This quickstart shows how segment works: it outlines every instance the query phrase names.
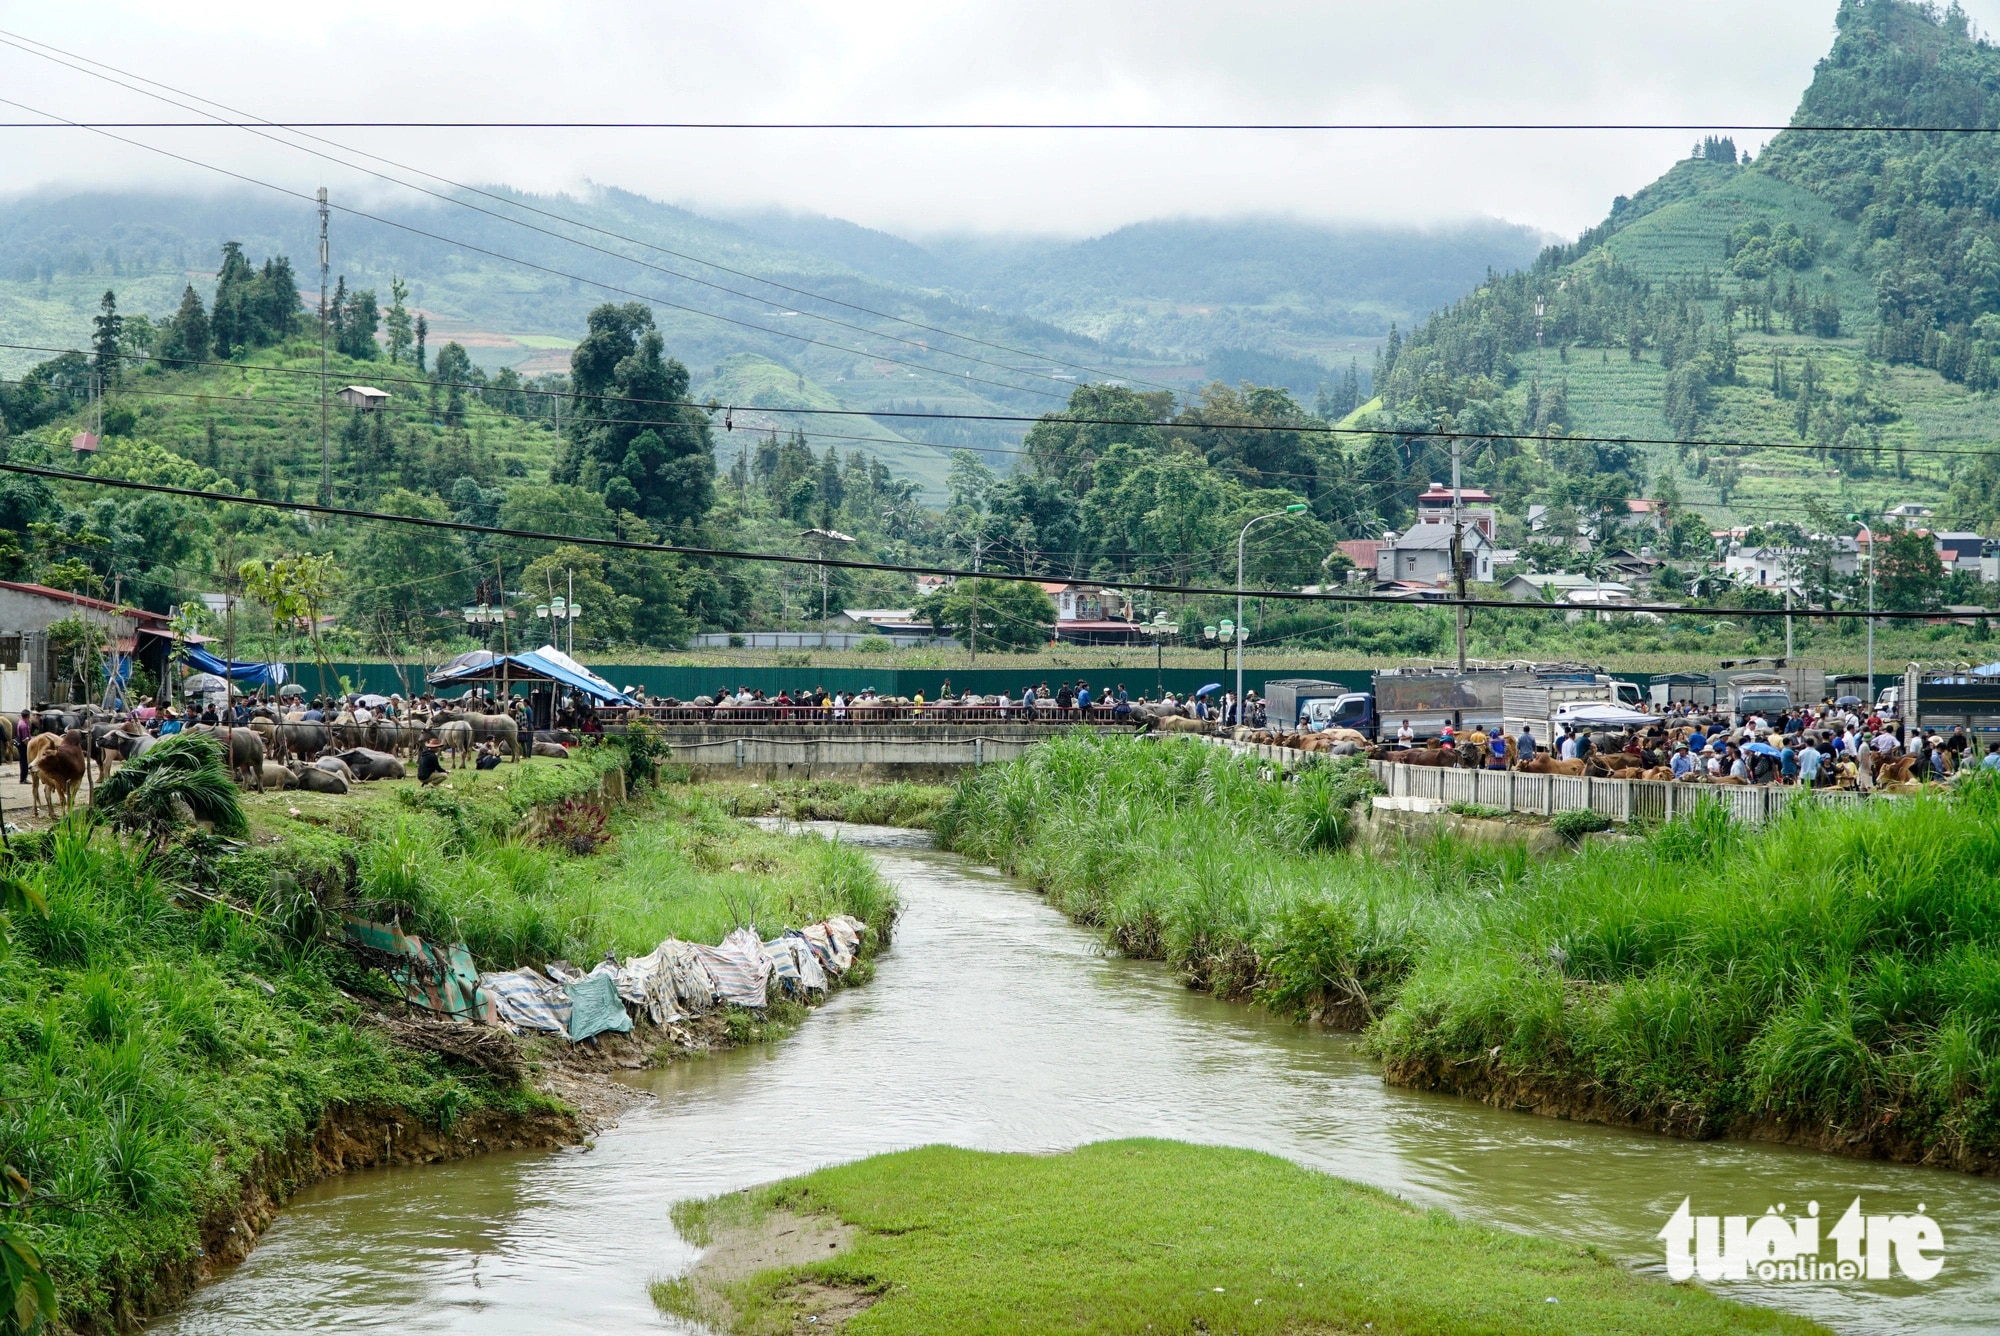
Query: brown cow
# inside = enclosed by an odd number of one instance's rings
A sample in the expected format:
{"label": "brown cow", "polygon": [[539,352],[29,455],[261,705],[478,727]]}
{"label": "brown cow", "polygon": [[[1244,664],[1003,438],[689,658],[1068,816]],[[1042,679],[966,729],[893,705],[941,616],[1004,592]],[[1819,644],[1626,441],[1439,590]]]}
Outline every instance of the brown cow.
{"label": "brown cow", "polygon": [[[45,785],[48,791],[49,816],[56,817],[56,799],[60,797],[65,816],[73,811],[75,790],[88,772],[89,762],[84,749],[89,737],[82,729],[70,729],[57,740],[55,734],[46,734],[31,740],[31,813],[39,816]],[[32,746],[33,742],[43,742],[43,738],[52,739],[37,749]]]}
{"label": "brown cow", "polygon": [[1538,752],[1531,758],[1519,761],[1515,768],[1522,773],[1535,774],[1546,774],[1579,777],[1585,775],[1585,763],[1581,761],[1569,761],[1559,760],[1544,752]]}
{"label": "brown cow", "polygon": [[1913,753],[1877,765],[1874,772],[1875,781],[1879,784],[1904,783],[1913,779],[1917,758]]}

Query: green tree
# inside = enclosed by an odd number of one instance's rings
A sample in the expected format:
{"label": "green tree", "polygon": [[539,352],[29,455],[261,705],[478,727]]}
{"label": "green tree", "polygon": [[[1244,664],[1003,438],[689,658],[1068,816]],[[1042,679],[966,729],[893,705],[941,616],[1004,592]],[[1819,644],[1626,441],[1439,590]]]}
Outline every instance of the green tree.
{"label": "green tree", "polygon": [[966,578],[920,602],[916,614],[927,619],[939,633],[948,632],[962,644],[973,647],[975,606],[977,619],[977,647],[1016,652],[1034,650],[1050,642],[1054,634],[1057,610],[1046,592],[1033,582]]}
{"label": "green tree", "polygon": [[[462,535],[448,530],[377,524],[364,528],[347,560],[346,605],[350,617],[368,627],[401,629],[420,622],[429,610],[456,608],[470,591],[473,580],[472,563]],[[393,514],[436,519],[452,519],[452,513],[439,500],[397,487],[383,494],[374,508]]]}
{"label": "green tree", "polygon": [[1095,461],[1111,446],[1122,442],[1155,449],[1163,439],[1159,426],[1171,407],[1172,393],[1142,394],[1120,386],[1089,384],[1076,387],[1064,411],[1044,415],[1028,432],[1023,444],[1025,453],[1037,473],[1062,480],[1080,497],[1092,489]]}
{"label": "green tree", "polygon": [[555,482],[582,485],[602,494],[617,509],[631,509],[662,531],[687,527],[705,516],[713,503],[715,467],[707,413],[688,404],[689,373],[678,360],[667,358],[650,310],[638,303],[604,304],[591,311],[586,335],[571,356],[571,378],[576,397],[569,441],[551,476]]}
{"label": "green tree", "polygon": [[1915,530],[1904,529],[1896,532],[1884,544],[1876,569],[1878,597],[1882,605],[1891,609],[1916,611],[1936,608],[1942,603],[1946,585],[1942,562],[1930,537]]}
{"label": "green tree", "polygon": [[392,364],[400,364],[409,358],[413,338],[411,316],[405,304],[409,293],[408,285],[400,276],[392,274],[390,286],[391,303],[385,314],[383,323],[386,339],[388,359]]}
{"label": "green tree", "polygon": [[101,299],[100,312],[92,321],[93,366],[105,387],[115,387],[122,380],[121,335],[124,321],[117,311],[115,292],[106,289]]}
{"label": "green tree", "polygon": [[[524,625],[535,625],[534,606],[548,601],[552,593],[572,600],[584,611],[575,624],[575,640],[578,646],[604,647],[632,643],[634,619],[641,613],[641,599],[616,592],[606,580],[605,555],[602,550],[564,544],[528,563],[522,572],[519,587],[528,597],[526,602],[514,605]],[[543,624],[537,629],[553,638],[557,633]]]}
{"label": "green tree", "polygon": [[464,418],[466,401],[466,387],[471,377],[472,363],[465,349],[455,341],[451,341],[438,351],[431,380],[436,390],[441,392],[444,404],[443,419],[447,426],[462,426]]}
{"label": "green tree", "polygon": [[184,289],[179,306],[157,351],[163,361],[199,362],[207,359],[210,349],[210,331],[208,318],[200,298],[190,283]]}
{"label": "green tree", "polygon": [[374,360],[380,351],[376,339],[379,322],[376,296],[373,289],[347,292],[335,313],[335,350],[355,360]]}

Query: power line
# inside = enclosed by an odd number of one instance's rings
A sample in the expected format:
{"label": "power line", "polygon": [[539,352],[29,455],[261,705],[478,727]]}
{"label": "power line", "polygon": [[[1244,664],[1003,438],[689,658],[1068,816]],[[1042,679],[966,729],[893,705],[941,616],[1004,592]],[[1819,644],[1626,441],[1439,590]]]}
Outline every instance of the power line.
{"label": "power line", "polygon": [[[771,327],[640,292],[446,236],[336,202],[329,206],[343,213],[459,249],[652,304],[758,332],[836,351],[847,356],[858,355],[930,375],[985,385],[1015,393],[1058,399],[1065,397],[1057,393],[942,369]],[[96,132],[104,137],[239,181],[317,205],[317,197],[101,129]],[[0,102],[80,128],[79,123],[2,96]]]}
{"label": "power line", "polygon": [[[306,135],[305,137],[341,150],[405,171],[413,172],[458,190],[559,222],[696,263],[717,271],[763,284],[781,291],[823,302],[921,330],[981,346],[1047,361],[1102,376],[1111,374],[1089,365],[1046,356],[1038,351],[1022,349],[920,322],[783,283],[654,243],[620,233],[503,195],[453,180],[435,173],[347,145],[343,145],[316,135]],[[238,115],[250,114],[194,93],[164,83],[19,34],[0,29],[0,42],[27,53],[119,86],[191,111],[199,110],[147,90],[96,72],[106,70],[121,77],[171,92],[180,97],[190,98]],[[776,307],[783,304],[715,284],[707,284],[705,280],[665,269],[657,271],[698,283]],[[351,164],[288,141],[274,139],[268,134],[259,134],[261,138],[306,152],[352,168]],[[431,197],[470,208],[477,208],[457,199],[402,182],[396,182]],[[214,121],[254,131],[261,128],[288,128],[266,121],[238,125],[227,122],[225,117],[213,117]],[[522,226],[533,226],[483,209],[476,209],[480,213]],[[585,244],[540,228],[531,228],[537,232],[581,245]],[[590,249],[622,259],[633,259],[592,245]],[[363,168],[355,168],[376,176],[380,179],[394,181],[390,176]],[[929,347],[916,341],[897,339],[912,346]],[[989,365],[1003,365],[978,358],[967,358]],[[69,61],[79,61],[96,69],[85,69]],[[836,321],[828,321],[846,328],[860,328]],[[933,350],[964,358],[965,354],[952,353],[947,350]],[[1158,388],[1167,388],[1154,382],[1143,382]],[[816,320],[828,317],[815,315]],[[862,330],[869,334],[877,331]],[[1005,368],[1017,371],[1021,368]],[[880,337],[895,337],[887,334]]]}
{"label": "power line", "polygon": [[[40,477],[48,480],[183,497],[213,504],[227,504],[500,537],[517,540],[687,557],[702,560],[736,561],[1040,584],[1044,576],[841,558],[747,551],[554,533],[309,503],[277,501],[125,479],[115,479],[11,462],[0,462],[0,472]],[[1119,579],[1118,587],[1152,593],[1226,597],[1243,596],[1290,601],[1409,606],[1414,600],[1370,595],[1172,584]],[[1620,604],[1612,611],[1711,616],[1721,610],[1732,616],[1775,617],[1800,614],[1798,610],[1716,609],[1678,605]],[[1574,604],[1535,605],[1509,599],[1446,598],[1421,600],[1432,607],[1485,607],[1522,611],[1544,606],[1550,611],[1575,612]],[[1934,611],[1828,610],[1814,610],[1810,616],[1835,619],[1871,617],[1890,620],[1934,620],[1941,614]]]}
{"label": "power line", "polygon": [[[1655,438],[1602,434],[1549,435],[1545,433],[1448,431],[1432,428],[1346,427],[1310,422],[1179,422],[1168,420],[1073,416],[1060,410],[1040,415],[882,409],[808,408],[587,394],[519,386],[502,392],[649,406],[694,408],[709,412],[785,414],[813,417],[854,417],[942,421],[1130,427],[1170,432],[1255,432],[1329,436],[1392,437],[1421,440],[1482,442],[1505,441],[1540,444],[1591,443],[1733,449],[1873,450],[1873,446],[1821,446],[1804,443],[1709,439]],[[279,374],[317,375],[304,369],[249,365],[228,361],[160,358],[164,363],[222,367]],[[386,376],[385,383],[462,388],[492,394],[494,385]],[[86,350],[0,342],[0,349],[91,356]],[[1028,452],[973,446],[939,446],[985,453],[1023,454]],[[1904,446],[1905,453],[1939,453],[1936,447]],[[144,361],[151,355],[120,352],[122,358]],[[619,418],[609,420],[643,425],[642,420]],[[1984,455],[1993,452],[1975,450],[1949,453]],[[671,420],[653,425],[691,425]],[[1893,442],[1883,442],[1883,450],[1897,449]]]}
{"label": "power line", "polygon": [[256,129],[321,130],[325,129],[562,130],[812,131],[1011,131],[1367,133],[1538,133],[1715,132],[1865,134],[2000,134],[2000,126],[1905,124],[1625,122],[1387,122],[1283,121],[1261,122],[1185,121],[1084,122],[1064,121],[756,121],[544,120],[518,121],[414,120],[256,120],[238,121],[77,121],[54,125],[43,122],[0,122],[0,129]]}

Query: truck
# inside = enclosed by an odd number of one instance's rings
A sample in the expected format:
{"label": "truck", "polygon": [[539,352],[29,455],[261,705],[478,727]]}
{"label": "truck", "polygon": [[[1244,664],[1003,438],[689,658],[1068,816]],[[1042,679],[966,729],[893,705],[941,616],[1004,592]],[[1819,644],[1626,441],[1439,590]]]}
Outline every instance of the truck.
{"label": "truck", "polygon": [[1907,732],[1920,728],[1929,733],[1943,735],[1962,727],[1972,740],[1976,752],[1983,753],[1988,742],[2000,741],[2000,673],[1991,664],[1985,668],[1959,666],[1926,670],[1914,662],[1906,668],[1901,685],[1882,688],[1876,712],[1902,723]]}
{"label": "truck", "polygon": [[1532,735],[1541,749],[1553,746],[1569,716],[1578,708],[1588,706],[1637,714],[1616,688],[1622,684],[1602,675],[1592,675],[1575,679],[1528,682],[1506,687],[1503,692],[1503,726],[1508,736],[1517,738],[1527,733]]}
{"label": "truck", "polygon": [[1373,676],[1374,711],[1382,734],[1396,737],[1405,721],[1419,739],[1441,736],[1447,724],[1460,731],[1497,726],[1502,714],[1502,693],[1507,683],[1519,677],[1522,669],[1511,667],[1479,667],[1460,672],[1454,667],[1404,667],[1376,672]]}
{"label": "truck", "polygon": [[1321,730],[1337,727],[1355,729],[1374,741],[1398,735],[1406,720],[1417,738],[1439,737],[1448,726],[1459,732],[1500,727],[1504,716],[1503,692],[1512,683],[1586,682],[1600,689],[1592,696],[1635,707],[1641,704],[1640,688],[1582,665],[1519,663],[1471,667],[1462,672],[1450,665],[1406,666],[1374,672],[1370,691],[1326,690],[1332,684],[1283,682],[1267,684],[1267,719],[1276,727]]}
{"label": "truck", "polygon": [[1758,708],[1768,709],[1775,705],[1775,686],[1782,686],[1786,699],[1783,705],[1774,706],[1780,711],[1794,705],[1817,705],[1826,698],[1829,676],[1824,662],[1781,657],[1764,657],[1721,661],[1716,678],[1719,689],[1714,705],[1719,710],[1726,709],[1740,718],[1736,702],[1743,696],[1759,697]]}
{"label": "truck", "polygon": [[1264,688],[1266,727],[1287,732],[1297,729],[1308,707],[1318,702],[1330,702],[1355,694],[1350,687],[1338,682],[1304,678],[1267,681]]}
{"label": "truck", "polygon": [[1790,681],[1782,675],[1749,673],[1733,676],[1727,684],[1726,705],[1731,725],[1740,725],[1754,714],[1768,721],[1776,721],[1794,705]]}

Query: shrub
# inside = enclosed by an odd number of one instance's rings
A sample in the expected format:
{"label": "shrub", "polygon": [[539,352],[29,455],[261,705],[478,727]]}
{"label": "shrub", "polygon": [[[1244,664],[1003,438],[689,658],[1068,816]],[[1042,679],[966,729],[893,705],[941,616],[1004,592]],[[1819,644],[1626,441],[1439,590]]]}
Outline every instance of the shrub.
{"label": "shrub", "polygon": [[1570,810],[1558,813],[1551,819],[1550,826],[1555,833],[1571,844],[1579,843],[1585,835],[1607,830],[1613,825],[1609,817],[1588,808]]}

